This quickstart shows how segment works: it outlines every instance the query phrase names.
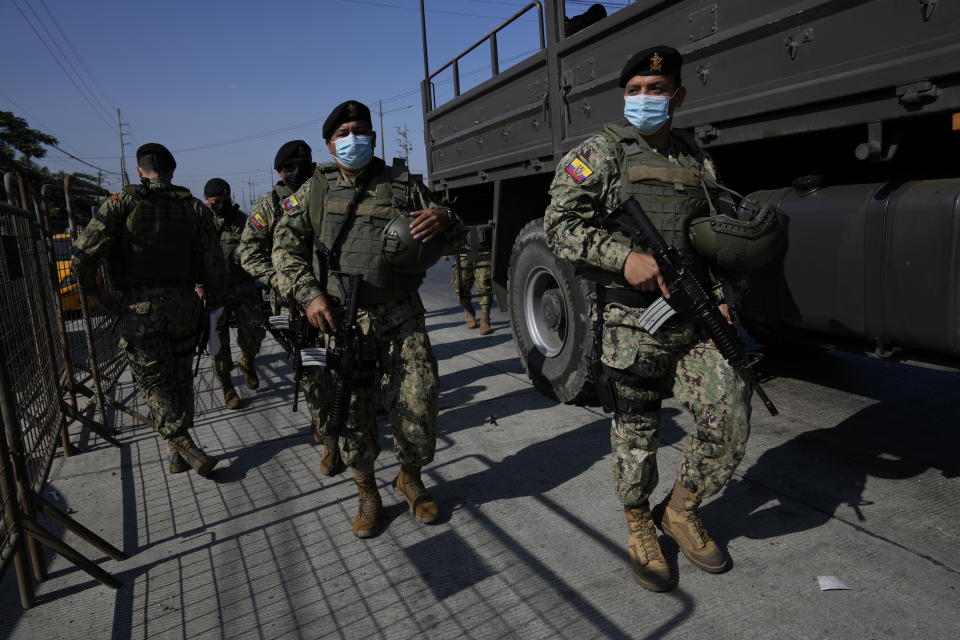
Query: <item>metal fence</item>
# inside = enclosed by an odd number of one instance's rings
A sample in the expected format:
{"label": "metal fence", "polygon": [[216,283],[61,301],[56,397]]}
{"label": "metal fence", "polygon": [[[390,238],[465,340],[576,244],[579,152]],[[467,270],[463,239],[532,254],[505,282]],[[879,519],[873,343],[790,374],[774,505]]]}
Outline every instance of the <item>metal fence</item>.
{"label": "metal fence", "polygon": [[[33,606],[34,581],[46,579],[45,567],[40,544],[54,550],[108,586],[120,586],[118,581],[51,533],[36,519],[40,513],[114,558],[125,559],[124,554],[47,502],[41,495],[59,443],[64,445],[64,453],[69,453],[68,416],[119,446],[108,428],[82,413],[74,396],[71,403],[65,397],[68,384],[75,394],[76,389],[67,322],[57,265],[40,200],[30,195],[22,182],[5,176],[7,196],[32,209],[0,203],[0,417],[4,431],[0,441],[0,505],[3,511],[3,524],[0,528],[0,577],[11,565],[15,566],[23,607]],[[87,322],[82,332],[88,345],[92,344],[93,325]],[[99,361],[94,350],[88,350],[86,362],[95,370]],[[32,566],[33,579],[27,566]]]}

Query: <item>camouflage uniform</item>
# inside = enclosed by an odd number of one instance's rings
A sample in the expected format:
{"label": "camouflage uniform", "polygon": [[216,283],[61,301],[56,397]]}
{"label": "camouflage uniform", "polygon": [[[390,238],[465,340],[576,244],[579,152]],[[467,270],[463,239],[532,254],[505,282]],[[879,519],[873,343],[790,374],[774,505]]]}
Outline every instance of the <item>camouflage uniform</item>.
{"label": "camouflage uniform", "polygon": [[[472,306],[472,300],[471,293],[474,283],[476,283],[480,308],[485,314],[489,314],[492,300],[491,273],[489,254],[482,254],[476,263],[470,260],[470,251],[459,254],[459,261],[456,255],[452,257],[451,282],[453,289],[457,294],[460,302],[465,308]],[[460,266],[464,267],[461,273]]]}
{"label": "camouflage uniform", "polygon": [[[121,292],[120,343],[127,356],[138,391],[150,409],[150,417],[161,436],[167,439],[185,434],[193,426],[194,398],[191,364],[199,323],[205,317],[198,297],[193,289],[195,284],[205,283],[211,302],[217,302],[226,276],[210,211],[194,198],[185,199],[185,206],[193,209],[197,221],[189,236],[185,232],[182,241],[193,260],[190,270],[193,275],[193,283],[166,283],[162,281],[164,265],[158,263],[157,280],[147,286],[128,277],[130,266],[124,260],[122,248],[128,233],[128,216],[138,203],[128,192],[120,192],[105,202],[74,245],[71,267],[81,286],[91,291],[97,288],[96,273],[100,260],[105,258]],[[148,190],[152,194],[178,188],[157,180],[150,180]]]}
{"label": "camouflage uniform", "polygon": [[[240,266],[240,250],[241,234],[247,224],[247,217],[236,203],[221,215],[215,213],[213,217],[228,272],[228,282],[223,301],[225,315],[234,312],[237,323],[237,342],[246,361],[252,364],[260,349],[265,332],[260,302],[260,296],[252,277]],[[230,375],[233,365],[228,322],[224,322],[217,332],[222,346],[214,358],[214,370],[225,390],[232,387]]]}
{"label": "camouflage uniform", "polygon": [[273,242],[274,221],[283,213],[279,203],[294,192],[281,182],[277,182],[269,193],[263,195],[254,204],[241,235],[240,248],[240,262],[243,269],[258,281],[270,287],[272,311],[276,314],[284,313],[286,305],[279,298],[274,280],[275,274],[271,258]]}
{"label": "camouflage uniform", "polygon": [[[424,309],[418,293],[414,290],[400,293],[394,299],[375,303],[364,302],[362,293],[358,321],[362,333],[360,361],[354,376],[354,386],[348,412],[346,427],[338,442],[344,463],[355,469],[371,471],[380,450],[375,415],[380,405],[386,409],[393,428],[395,454],[402,464],[421,467],[433,460],[436,442],[436,423],[439,386],[437,366],[425,328]],[[321,233],[321,222],[330,212],[329,193],[322,200],[321,211],[311,210],[312,191],[333,182],[338,189],[356,193],[355,185],[330,164],[320,164],[313,176],[283,206],[291,210],[277,221],[272,256],[281,293],[292,298],[304,309],[319,295],[328,295],[329,281],[319,276],[322,266],[316,256],[313,238]],[[374,158],[365,172],[375,172],[359,201],[359,207],[385,208],[375,203],[386,193],[388,198],[392,187],[390,169],[378,158]],[[413,210],[428,208],[432,205],[407,183],[402,203],[394,199],[391,204],[393,215],[406,208]],[[325,399],[304,389],[314,415],[325,417]],[[466,229],[457,221],[443,236],[448,243],[461,241]],[[422,276],[415,276],[416,286],[422,281]],[[352,246],[348,239],[343,245]]]}
{"label": "camouflage uniform", "polygon": [[[262,196],[254,203],[241,237],[240,252],[241,265],[255,279],[270,286],[272,311],[277,315],[288,314],[292,305],[289,300],[280,295],[272,260],[273,240],[276,222],[283,213],[281,202],[294,192],[279,181],[269,193]],[[325,382],[316,368],[306,368],[301,381],[306,397],[315,399],[307,402],[311,415],[312,429],[318,441],[324,437],[323,424],[324,408],[326,404],[325,395]]]}
{"label": "camouflage uniform", "polygon": [[[628,507],[644,503],[657,483],[656,452],[660,436],[659,413],[661,385],[672,379],[674,396],[693,413],[696,425],[679,470],[678,480],[701,500],[720,491],[742,459],[749,431],[751,391],[721,356],[710,340],[698,332],[691,321],[675,315],[653,336],[639,327],[638,319],[644,308],[610,301],[602,311],[602,363],[622,375],[614,382],[619,402],[611,432],[614,477],[619,498]],[[657,221],[680,220],[659,215],[674,205],[670,198],[685,198],[684,207],[703,192],[694,176],[716,179],[710,158],[691,140],[673,131],[665,158],[650,147],[632,127],[610,126],[583,142],[561,161],[550,189],[551,199],[544,222],[550,248],[560,257],[573,263],[589,278],[604,283],[611,289],[631,289],[621,274],[632,243],[598,226],[597,219],[613,211],[630,193],[646,193],[648,211],[664,235],[675,235],[674,243],[682,243],[686,227]],[[723,280],[694,255],[695,265],[713,284],[719,304]],[[663,176],[674,176],[675,184],[664,183]],[[624,176],[629,156],[635,164]],[[644,162],[659,166],[654,170],[644,170]],[[640,246],[632,248],[640,253],[650,253]],[[648,179],[660,175],[659,182]]]}

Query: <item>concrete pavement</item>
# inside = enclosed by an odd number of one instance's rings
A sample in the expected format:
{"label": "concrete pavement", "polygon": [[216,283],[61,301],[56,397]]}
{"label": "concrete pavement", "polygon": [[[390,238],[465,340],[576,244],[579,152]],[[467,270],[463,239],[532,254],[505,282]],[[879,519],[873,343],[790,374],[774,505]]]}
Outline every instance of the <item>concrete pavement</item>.
{"label": "concrete pavement", "polygon": [[[306,412],[290,412],[292,385],[289,366],[269,337],[259,364],[261,387],[257,393],[238,386],[247,404],[241,412],[226,411],[206,362],[198,383],[197,439],[225,461],[216,481],[165,473],[156,436],[124,415],[115,416],[125,444],[121,451],[84,436],[84,454],[55,461],[50,484],[77,519],[132,555],[126,562],[111,561],[78,540],[71,541],[125,583],[118,592],[102,586],[60,558],[50,558],[50,579],[39,588],[40,605],[25,613],[20,609],[12,571],[3,580],[0,639],[332,638],[960,638],[960,423],[959,374],[888,364],[839,353],[813,354],[772,363],[766,389],[782,412],[771,419],[757,402],[748,455],[732,483],[701,510],[710,532],[734,557],[734,569],[720,576],[699,572],[667,540],[665,550],[680,572],[680,588],[668,594],[650,594],[633,583],[625,553],[626,526],[613,490],[609,461],[608,421],[598,409],[554,404],[531,388],[516,356],[505,313],[495,313],[495,333],[484,338],[462,326],[462,313],[448,285],[448,266],[442,263],[432,270],[424,289],[428,325],[442,373],[438,452],[425,480],[444,512],[439,523],[428,527],[415,521],[389,485],[397,471],[386,426],[378,470],[388,526],[373,540],[357,540],[349,530],[356,503],[351,480],[318,474],[319,449],[310,439]],[[691,422],[672,400],[665,403],[658,500],[670,487]],[[852,589],[820,592],[816,578],[834,574]],[[118,393],[141,410],[130,383],[123,383]]]}

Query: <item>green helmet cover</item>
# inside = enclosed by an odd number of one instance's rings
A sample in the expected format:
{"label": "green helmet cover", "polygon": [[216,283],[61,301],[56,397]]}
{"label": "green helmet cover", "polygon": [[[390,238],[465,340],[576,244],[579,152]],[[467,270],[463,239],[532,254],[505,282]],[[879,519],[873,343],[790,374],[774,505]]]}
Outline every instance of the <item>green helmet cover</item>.
{"label": "green helmet cover", "polygon": [[788,217],[778,206],[769,203],[751,207],[741,205],[741,211],[753,207],[757,213],[747,220],[725,215],[714,215],[692,219],[688,231],[690,240],[697,252],[721,268],[735,270],[748,270],[755,269],[767,263],[779,252],[787,238]]}
{"label": "green helmet cover", "polygon": [[416,274],[423,273],[440,259],[442,251],[442,242],[439,238],[435,238],[425,243],[412,237],[410,230],[410,224],[412,219],[408,214],[404,213],[393,218],[386,226],[383,231],[382,254],[384,261],[398,273],[407,274]]}

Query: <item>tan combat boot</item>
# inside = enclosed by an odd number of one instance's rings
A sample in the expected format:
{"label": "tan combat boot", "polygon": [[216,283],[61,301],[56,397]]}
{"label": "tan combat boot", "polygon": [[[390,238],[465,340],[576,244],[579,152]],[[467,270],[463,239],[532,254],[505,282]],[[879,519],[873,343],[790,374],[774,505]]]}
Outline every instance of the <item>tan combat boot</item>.
{"label": "tan combat boot", "polygon": [[466,328],[473,329],[477,327],[477,322],[474,310],[471,303],[467,302],[463,302],[462,304],[465,311],[466,319]]}
{"label": "tan combat boot", "polygon": [[383,510],[381,498],[376,485],[376,481],[373,473],[361,474],[355,472],[354,481],[357,487],[359,503],[358,510],[352,521],[353,534],[360,538],[370,538],[377,534],[380,528]]}
{"label": "tan combat boot", "polygon": [[334,461],[334,451],[337,446],[337,440],[329,436],[322,436],[323,449],[320,462],[320,471],[323,475],[330,476],[336,476],[347,468],[341,456],[336,456],[336,461]]}
{"label": "tan combat boot", "polygon": [[720,573],[728,569],[730,565],[729,559],[710,537],[696,512],[700,501],[677,480],[670,493],[653,511],[654,522],[664,533],[675,540],[684,556],[694,565],[708,573]]}
{"label": "tan combat boot", "polygon": [[217,463],[216,459],[208,455],[194,443],[188,435],[182,435],[171,438],[169,441],[170,446],[178,453],[180,457],[202,477],[209,477]]}
{"label": "tan combat boot", "polygon": [[428,492],[424,486],[421,478],[420,467],[409,465],[402,465],[401,470],[393,483],[395,490],[401,494],[408,502],[409,510],[417,519],[426,524],[434,523],[439,515],[439,509],[437,503]]}
{"label": "tan combat boot", "polygon": [[629,528],[628,551],[632,566],[634,579],[640,586],[651,591],[660,592],[672,590],[677,584],[677,578],[671,575],[670,568],[662,553],[652,519],[648,503],[644,503],[635,507],[625,507],[624,511]]}
{"label": "tan combat boot", "polygon": [[259,380],[253,364],[251,360],[244,356],[239,359],[237,364],[241,371],[243,372],[245,385],[252,390],[256,390],[259,386]]}
{"label": "tan combat boot", "polygon": [[232,410],[238,410],[241,406],[241,401],[234,387],[232,386],[224,386],[223,390],[225,407]]}
{"label": "tan combat boot", "polygon": [[182,473],[190,470],[192,468],[177,451],[173,444],[168,442],[165,453],[167,458],[168,466],[168,472],[172,474]]}
{"label": "tan combat boot", "polygon": [[492,329],[490,325],[490,319],[489,310],[482,309],[479,324],[480,331],[480,335],[487,335],[492,333]]}

